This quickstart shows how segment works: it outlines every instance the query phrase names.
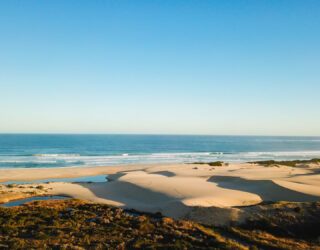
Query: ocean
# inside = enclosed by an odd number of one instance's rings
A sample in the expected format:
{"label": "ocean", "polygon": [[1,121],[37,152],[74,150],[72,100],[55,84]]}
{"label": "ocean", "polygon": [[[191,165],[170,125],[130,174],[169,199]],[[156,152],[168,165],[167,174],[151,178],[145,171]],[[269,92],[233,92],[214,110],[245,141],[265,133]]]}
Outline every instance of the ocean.
{"label": "ocean", "polygon": [[320,158],[320,137],[274,137],[252,136],[217,136],[175,135],[90,135],[53,134],[0,134],[0,168],[37,168],[81,166],[99,166],[142,163],[175,163],[180,162],[188,163],[198,161],[215,161],[242,162],[273,159],[278,160],[305,159]]}

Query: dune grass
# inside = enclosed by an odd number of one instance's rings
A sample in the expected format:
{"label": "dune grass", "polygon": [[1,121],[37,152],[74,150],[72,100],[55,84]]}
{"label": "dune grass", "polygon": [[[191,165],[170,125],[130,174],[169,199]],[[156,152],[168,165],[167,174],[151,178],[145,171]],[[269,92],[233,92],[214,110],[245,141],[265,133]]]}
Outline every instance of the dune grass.
{"label": "dune grass", "polygon": [[212,162],[194,162],[191,164],[199,164],[203,165],[216,166],[223,166],[224,164],[224,162],[220,161],[216,161]]}
{"label": "dune grass", "polygon": [[259,161],[249,162],[249,163],[262,165],[265,166],[283,165],[284,166],[297,167],[298,165],[307,164],[320,164],[320,159],[316,158],[315,159],[307,160],[301,160],[283,161],[277,161],[273,160]]}

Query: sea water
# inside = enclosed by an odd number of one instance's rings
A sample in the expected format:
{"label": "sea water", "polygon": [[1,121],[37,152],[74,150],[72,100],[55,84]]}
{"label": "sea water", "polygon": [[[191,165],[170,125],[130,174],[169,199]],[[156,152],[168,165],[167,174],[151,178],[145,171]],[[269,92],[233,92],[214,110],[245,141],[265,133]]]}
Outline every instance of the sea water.
{"label": "sea water", "polygon": [[87,135],[53,134],[0,134],[0,168],[36,168],[86,166],[106,166],[126,164],[149,163],[187,163],[199,161],[214,161],[243,162],[261,160],[286,160],[320,158],[320,137],[274,137],[252,136],[217,136],[175,135]]}

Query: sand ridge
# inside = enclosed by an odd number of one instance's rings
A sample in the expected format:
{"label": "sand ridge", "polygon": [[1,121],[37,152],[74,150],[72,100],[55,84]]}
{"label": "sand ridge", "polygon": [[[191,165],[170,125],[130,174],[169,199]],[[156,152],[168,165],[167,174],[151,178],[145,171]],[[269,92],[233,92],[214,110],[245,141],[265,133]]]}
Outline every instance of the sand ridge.
{"label": "sand ridge", "polygon": [[299,202],[320,200],[320,178],[319,167],[314,166],[301,168],[285,166],[278,166],[266,167],[254,164],[238,163],[214,167],[208,165],[188,164],[166,164],[138,165],[109,167],[46,169],[32,170],[28,169],[12,170],[0,170],[0,181],[20,179],[39,179],[57,177],[65,178],[70,177],[103,174],[108,175],[109,182],[103,183],[56,183],[44,184],[48,194],[57,195],[65,195],[79,199],[149,212],[160,212],[165,215],[177,218],[187,218],[195,215],[204,214],[208,220],[210,214],[220,213],[222,222],[229,220],[240,219],[241,213],[237,207],[259,204],[263,201],[288,201]]}

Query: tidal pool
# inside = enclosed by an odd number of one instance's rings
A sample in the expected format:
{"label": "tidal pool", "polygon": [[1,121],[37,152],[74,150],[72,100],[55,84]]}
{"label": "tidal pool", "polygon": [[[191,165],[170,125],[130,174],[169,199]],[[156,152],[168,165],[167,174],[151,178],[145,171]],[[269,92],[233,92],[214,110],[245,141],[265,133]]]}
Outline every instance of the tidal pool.
{"label": "tidal pool", "polygon": [[5,207],[10,207],[19,206],[32,201],[49,200],[58,200],[69,199],[69,197],[61,196],[35,196],[33,197],[32,197],[16,200],[5,203],[0,205],[0,206]]}
{"label": "tidal pool", "polygon": [[84,182],[82,183],[89,182],[96,182],[94,183],[101,182],[107,182],[107,175],[96,175],[94,176],[86,176],[70,178],[55,178],[43,179],[27,181],[9,181],[0,183],[1,184],[7,185],[12,184],[30,184],[37,183],[56,182],[70,182],[68,183],[77,182]]}

